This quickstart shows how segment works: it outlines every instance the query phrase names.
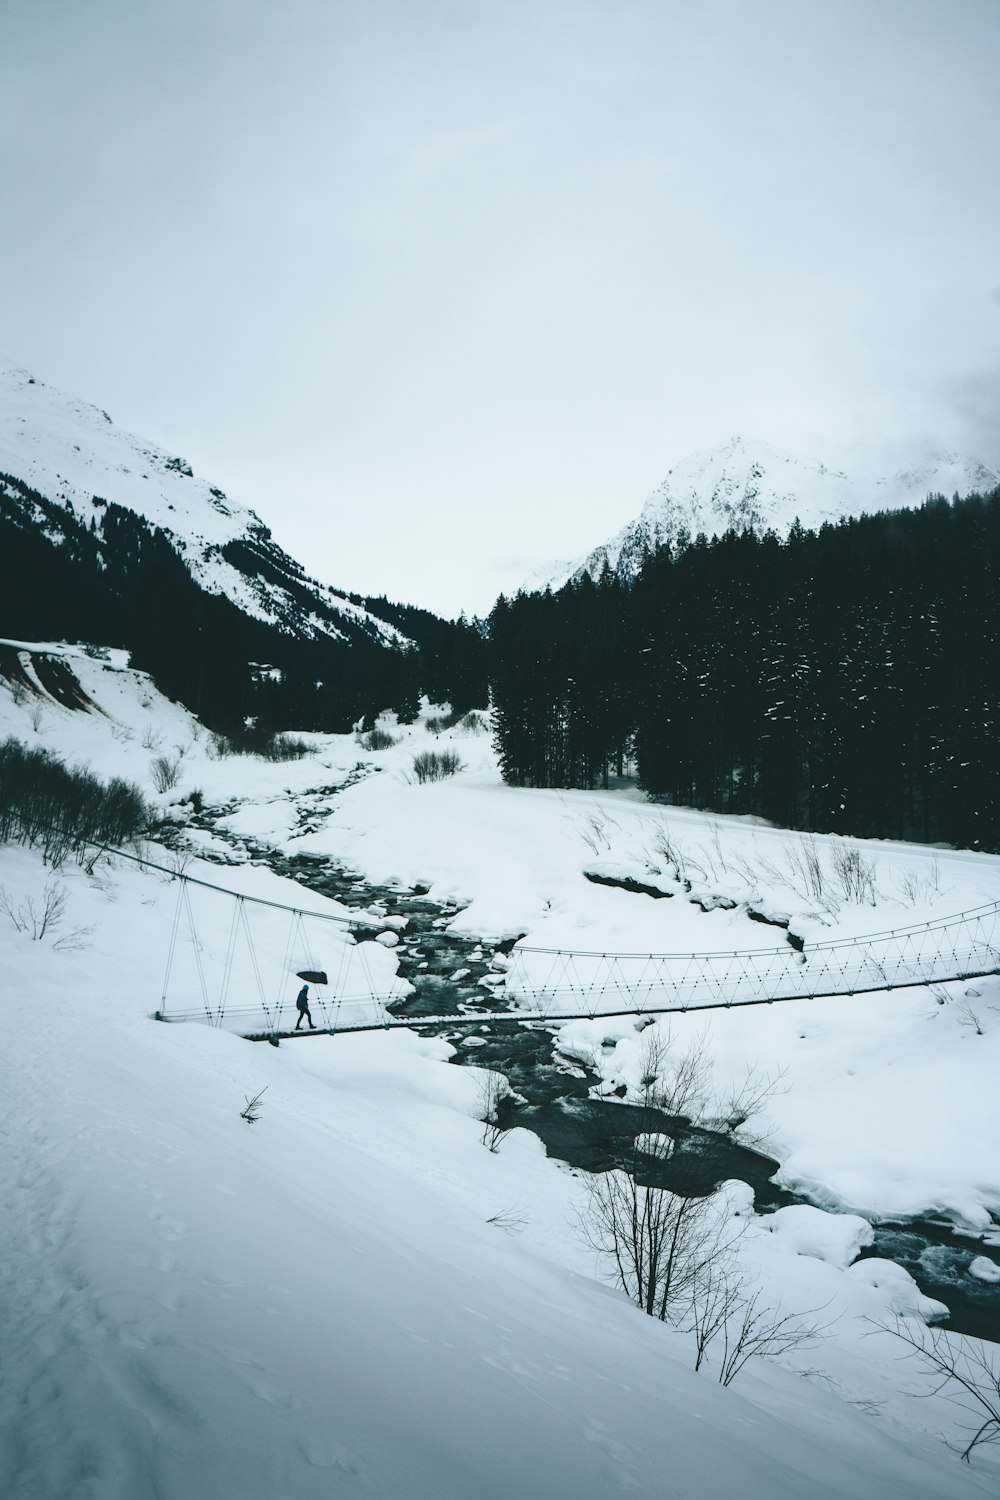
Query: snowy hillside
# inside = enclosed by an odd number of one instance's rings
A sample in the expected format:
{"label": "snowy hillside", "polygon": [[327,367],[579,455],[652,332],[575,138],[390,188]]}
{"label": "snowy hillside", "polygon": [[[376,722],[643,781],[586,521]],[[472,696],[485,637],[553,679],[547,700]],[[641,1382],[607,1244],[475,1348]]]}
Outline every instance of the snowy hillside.
{"label": "snowy hillside", "polygon": [[736,436],[718,448],[689,456],[671,469],[660,486],[646,500],[638,516],[584,558],[540,570],[526,585],[529,590],[554,589],[587,571],[596,579],[606,565],[626,579],[635,576],[648,553],[682,535],[720,535],[730,529],[787,532],[796,518],[809,530],[848,516],[918,505],[931,493],[958,494],[989,490],[1000,484],[1000,474],[978,461],[953,454],[934,454],[886,475],[845,469],[783,453],[763,443]]}
{"label": "snowy hillside", "polygon": [[[403,641],[399,632],[338,592],[306,576],[301,567],[273,541],[269,530],[253,512],[227,496],[221,489],[194,475],[184,458],[171,455],[117,427],[106,412],[45,385],[21,369],[0,369],[0,476],[12,476],[87,526],[109,502],[130,510],[167,534],[198,584],[210,594],[224,595],[245,614],[307,638],[340,637],[359,626],[389,645]],[[54,519],[13,490],[7,491],[8,504],[19,506],[26,520],[52,532]]]}
{"label": "snowy hillside", "polygon": [[[409,1029],[255,1045],[222,1024],[157,1024],[175,921],[177,958],[167,1009],[180,1010],[231,981],[243,1000],[259,976],[272,1002],[290,1007],[300,969],[314,964],[288,914],[190,888],[190,926],[171,877],[119,861],[46,870],[35,850],[0,844],[0,1143],[0,1198],[7,1210],[0,1270],[0,1494],[35,1500],[374,1500],[606,1500],[617,1493],[753,1500],[983,1500],[997,1491],[997,1449],[978,1450],[970,1467],[945,1445],[967,1441],[968,1417],[870,1324],[901,1313],[915,1329],[944,1314],[892,1260],[864,1254],[878,1213],[938,1215],[964,1231],[955,1275],[990,1292],[1000,1220],[994,1080],[1000,1063],[1000,980],[911,990],[653,1023],[640,1016],[551,1024],[567,1078],[588,1058],[610,1100],[635,1091],[648,1032],[679,1048],[702,1032],[718,1088],[755,1066],[784,1072],[761,1123],[785,1183],[813,1199],[761,1214],[742,1182],[719,1192],[719,1212],[745,1227],[740,1264],[769,1307],[823,1325],[810,1345],[751,1365],[725,1389],[712,1361],[695,1374],[692,1336],[644,1315],[618,1291],[579,1229],[589,1174],[567,1170],[525,1128],[505,1132],[495,1153],[483,1143],[483,1068],[450,1064],[462,1044]],[[387,928],[384,901],[367,908],[387,942],[353,942],[344,904],[267,867],[295,857],[312,871],[344,867],[374,885],[440,905],[435,932],[468,935],[488,953],[503,938],[606,951],[723,951],[771,946],[784,935],[750,919],[751,906],[804,936],[862,934],[996,900],[1000,859],[884,843],[859,846],[875,868],[871,902],[836,891],[831,857],[845,842],[650,805],[633,793],[532,792],[503,786],[481,724],[382,726],[395,743],[371,750],[352,735],[307,735],[312,754],[288,763],[219,755],[197,721],[115,652],[101,659],[72,647],[0,642],[0,731],[107,775],[135,778],[174,833],[173,850],[144,846],[158,864],[327,921],[326,968],[351,949],[366,951],[374,989],[390,984],[409,936]],[[11,918],[55,885],[66,899],[62,921],[41,941]],[[447,748],[463,763],[453,778],[421,785],[413,754]],[[822,900],[802,889],[795,851],[814,850],[830,882]],[[253,963],[229,963],[240,909],[256,942]],[[667,869],[663,848],[684,859],[690,890]],[[266,1090],[256,1125],[240,1118],[247,1099]],[[174,764],[174,785],[157,791],[157,762]]]}

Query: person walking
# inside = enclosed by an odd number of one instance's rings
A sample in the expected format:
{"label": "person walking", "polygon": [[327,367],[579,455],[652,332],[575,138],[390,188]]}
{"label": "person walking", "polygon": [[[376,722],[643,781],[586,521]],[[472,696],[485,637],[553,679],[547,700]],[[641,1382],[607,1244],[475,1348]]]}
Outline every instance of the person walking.
{"label": "person walking", "polygon": [[316,1029],[312,1020],[309,1004],[308,985],[304,984],[296,999],[296,1005],[299,1013],[295,1028],[297,1032],[304,1019],[308,1019],[309,1029]]}

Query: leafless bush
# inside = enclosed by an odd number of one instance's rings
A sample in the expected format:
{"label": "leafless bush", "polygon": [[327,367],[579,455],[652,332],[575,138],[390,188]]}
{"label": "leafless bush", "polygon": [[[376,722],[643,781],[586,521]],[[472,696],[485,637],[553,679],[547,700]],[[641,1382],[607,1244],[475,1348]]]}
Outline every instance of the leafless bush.
{"label": "leafless bush", "polygon": [[159,755],[152,760],[150,768],[151,779],[155,790],[159,793],[164,793],[175,788],[178,783],[180,771],[181,759],[180,755],[173,757],[165,755]]}
{"label": "leafless bush", "polygon": [[29,895],[18,903],[4,887],[0,885],[0,909],[17,931],[25,933],[34,941],[41,941],[59,927],[65,919],[67,897],[65,886],[55,881],[48,881],[45,886],[39,902]]}
{"label": "leafless bush", "polygon": [[476,710],[470,710],[459,720],[458,727],[462,733],[473,735],[482,735],[488,731],[489,725],[487,717],[482,713]]}
{"label": "leafless bush", "polygon": [[958,1020],[960,1025],[973,1031],[978,1036],[984,1036],[983,1024],[980,1014],[974,1009],[969,1001],[965,1000],[959,1008],[958,1013]]}
{"label": "leafless bush", "polygon": [[503,1134],[503,1128],[500,1122],[500,1114],[503,1103],[510,1097],[512,1092],[507,1078],[500,1073],[490,1070],[482,1070],[477,1081],[480,1107],[479,1119],[484,1125],[482,1141],[495,1154]]}
{"label": "leafless bush", "polygon": [[891,1323],[877,1323],[875,1327],[891,1334],[901,1342],[927,1374],[932,1383],[927,1395],[945,1394],[964,1415],[969,1441],[959,1450],[963,1459],[971,1463],[971,1455],[978,1446],[1000,1441],[1000,1349],[979,1339],[953,1337],[940,1329],[898,1317]]}
{"label": "leafless bush", "polygon": [[0,843],[11,839],[41,849],[44,862],[58,867],[74,851],[82,862],[92,861],[94,846],[131,843],[149,822],[149,808],[135,786],[116,778],[105,784],[88,771],[70,769],[46,750],[30,748],[13,738],[0,742]]}
{"label": "leafless bush", "polygon": [[602,809],[598,808],[585,815],[580,826],[580,837],[596,856],[612,848],[608,829],[620,830],[620,825]]}
{"label": "leafless bush", "polygon": [[935,852],[929,864],[920,868],[910,867],[896,874],[895,881],[905,900],[913,906],[927,901],[941,893],[941,874],[939,858]]}
{"label": "leafless bush", "polygon": [[419,784],[436,781],[452,776],[462,769],[462,762],[456,752],[450,750],[441,752],[425,751],[415,756],[413,760],[413,771]]}
{"label": "leafless bush", "polygon": [[788,1068],[781,1068],[774,1072],[764,1072],[748,1063],[743,1079],[734,1082],[713,1106],[716,1113],[713,1123],[731,1135],[739,1134],[743,1144],[759,1147],[766,1141],[770,1128],[763,1122],[750,1130],[746,1129],[754,1121],[762,1122],[764,1109],[769,1100],[777,1093],[785,1092],[784,1081]]}
{"label": "leafless bush", "polygon": [[32,728],[36,733],[40,732],[44,717],[43,709],[41,704],[35,704],[30,711],[29,717]]}
{"label": "leafless bush", "polygon": [[679,1322],[690,1305],[695,1286],[711,1266],[726,1256],[746,1226],[731,1220],[724,1199],[716,1195],[701,1198],[679,1196],[662,1187],[641,1184],[635,1176],[657,1152],[657,1138],[666,1156],[673,1147],[666,1137],[639,1137],[634,1170],[617,1169],[596,1175],[588,1182],[586,1203],[581,1218],[581,1229],[587,1242],[610,1269],[617,1284],[646,1313],[663,1321]]}
{"label": "leafless bush", "polygon": [[378,751],[390,748],[396,745],[399,741],[392,734],[379,726],[375,726],[369,732],[358,735],[358,742],[363,749],[370,751]]}
{"label": "leafless bush", "polygon": [[856,846],[838,845],[831,850],[831,860],[835,874],[839,882],[844,901],[859,905],[876,905],[876,889],[875,882],[877,863],[874,857],[866,858]]}
{"label": "leafless bush", "polygon": [[643,1035],[639,1056],[640,1078],[640,1100],[644,1107],[657,1110],[669,1116],[695,1122],[701,1119],[708,1105],[711,1093],[712,1059],[708,1051],[706,1033],[702,1032],[682,1051],[675,1049],[671,1030],[657,1025],[647,1028]]}
{"label": "leafless bush", "polygon": [[[38,900],[29,895],[18,902],[4,887],[0,885],[0,911],[16,930],[39,942],[54,937],[65,921],[68,899],[65,885],[55,881],[48,881]],[[89,927],[78,927],[54,939],[53,946],[62,950],[84,948],[93,929]]]}
{"label": "leafless bush", "polygon": [[806,900],[813,900],[829,911],[836,911],[836,904],[828,887],[820,849],[814,839],[788,842],[785,847],[786,882],[795,893]]}
{"label": "leafless bush", "polygon": [[212,736],[210,752],[217,759],[232,756],[254,756],[273,762],[283,762],[301,759],[312,753],[313,747],[302,738],[286,734],[275,734],[254,729],[239,736],[216,734]]}
{"label": "leafless bush", "polygon": [[153,724],[149,724],[144,728],[141,740],[142,747],[148,751],[158,750],[162,744],[163,740],[163,735],[161,731],[156,730]]}
{"label": "leafless bush", "polygon": [[722,1385],[729,1386],[751,1359],[762,1357],[774,1359],[796,1348],[808,1348],[829,1331],[831,1324],[815,1321],[816,1310],[804,1314],[784,1313],[762,1301],[759,1289],[746,1296],[737,1283],[734,1291],[727,1293],[732,1299],[723,1317],[716,1316],[715,1332],[709,1337],[709,1344],[717,1333],[722,1338],[718,1378]]}
{"label": "leafless bush", "polygon": [[653,863],[662,862],[673,879],[690,889],[692,874],[705,879],[706,871],[694,861],[679,840],[671,832],[666,824],[661,824],[654,834],[650,846],[650,852]]}

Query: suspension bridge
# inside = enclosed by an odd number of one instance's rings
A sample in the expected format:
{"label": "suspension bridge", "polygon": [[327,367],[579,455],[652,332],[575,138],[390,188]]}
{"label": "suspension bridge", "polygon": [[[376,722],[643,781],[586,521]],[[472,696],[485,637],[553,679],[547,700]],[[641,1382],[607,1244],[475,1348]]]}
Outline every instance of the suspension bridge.
{"label": "suspension bridge", "polygon": [[[349,916],[271,901],[167,870],[177,882],[178,890],[157,1020],[197,1021],[232,1030],[249,1039],[275,1042],[297,1036],[505,1021],[542,1022],[696,1012],[884,992],[981,978],[1000,973],[1000,900],[951,915],[855,937],[833,938],[826,942],[695,953],[651,953],[568,950],[517,942],[509,952],[496,951],[478,990],[429,1015],[427,999],[397,973],[395,950],[406,920],[367,913]],[[313,1030],[296,1029],[294,995],[303,980],[310,984]]]}

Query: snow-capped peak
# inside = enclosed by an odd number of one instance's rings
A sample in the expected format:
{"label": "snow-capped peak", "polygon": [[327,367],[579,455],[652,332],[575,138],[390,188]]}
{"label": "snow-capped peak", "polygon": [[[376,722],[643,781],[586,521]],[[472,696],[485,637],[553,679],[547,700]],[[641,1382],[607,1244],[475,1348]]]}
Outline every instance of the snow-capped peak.
{"label": "snow-capped peak", "polygon": [[1000,474],[979,460],[948,452],[930,453],[882,474],[866,464],[841,465],[783,452],[764,442],[733,435],[716,448],[692,454],[675,465],[645,501],[639,514],[608,540],[574,562],[557,564],[532,576],[527,588],[558,587],[587,571],[596,579],[606,566],[623,578],[635,577],[648,553],[684,535],[722,535],[726,530],[787,533],[796,519],[810,530],[851,515],[918,505],[930,494],[981,491],[1000,485]]}
{"label": "snow-capped peak", "polygon": [[[0,367],[0,475],[10,475],[86,523],[109,502],[127,508],[168,534],[196,581],[209,593],[224,594],[246,614],[309,636],[340,636],[336,621],[363,626],[390,645],[406,639],[395,629],[329,587],[307,577],[301,567],[273,541],[269,530],[252,509],[233,500],[220,488],[195,475],[189,462],[123,430],[101,409],[42,383],[22,368]],[[222,550],[238,548],[239,565]]]}

